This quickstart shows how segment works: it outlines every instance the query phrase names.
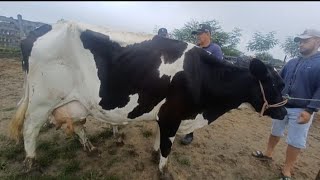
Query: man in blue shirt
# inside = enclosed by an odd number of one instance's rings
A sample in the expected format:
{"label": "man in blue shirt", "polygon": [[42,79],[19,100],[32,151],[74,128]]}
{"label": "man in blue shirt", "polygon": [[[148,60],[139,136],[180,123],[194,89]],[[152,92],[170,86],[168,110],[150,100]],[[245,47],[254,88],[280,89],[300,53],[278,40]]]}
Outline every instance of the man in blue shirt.
{"label": "man in blue shirt", "polygon": [[207,51],[211,53],[220,60],[223,60],[223,54],[221,48],[218,44],[211,42],[211,26],[206,24],[200,24],[198,29],[197,30],[192,32],[193,35],[197,35],[197,45],[201,47]]}
{"label": "man in blue shirt", "polygon": [[[315,113],[320,107],[320,102],[316,101],[292,99],[289,98],[288,102],[285,106],[288,113],[286,117],[282,120],[273,119],[271,132],[265,154],[260,151],[253,152],[252,155],[262,160],[271,160],[275,146],[277,145],[281,137],[284,136],[284,131],[286,126],[288,127],[287,140],[286,160],[281,174],[282,179],[291,179],[291,171],[301,150],[306,148],[307,135]],[[320,53],[318,50],[320,46],[320,31],[312,29],[307,29],[299,36],[294,38],[294,42],[299,42],[300,57],[290,60],[283,68],[280,73],[281,76],[284,80],[285,86],[282,92],[285,95],[289,95],[289,97],[298,98],[318,100],[320,99]]]}
{"label": "man in blue shirt", "polygon": [[[198,29],[197,30],[192,32],[192,35],[197,35],[197,45],[204,49],[210,53],[217,58],[217,60],[223,61],[223,54],[220,46],[215,43],[211,42],[211,29],[210,25],[204,24],[200,24]],[[193,139],[193,132],[187,134],[181,141],[182,144],[187,145],[191,143]]]}

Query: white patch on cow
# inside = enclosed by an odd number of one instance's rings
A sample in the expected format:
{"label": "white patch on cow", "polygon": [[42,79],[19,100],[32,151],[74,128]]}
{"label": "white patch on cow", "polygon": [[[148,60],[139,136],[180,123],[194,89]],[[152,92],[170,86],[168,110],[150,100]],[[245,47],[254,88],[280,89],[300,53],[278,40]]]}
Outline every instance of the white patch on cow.
{"label": "white patch on cow", "polygon": [[154,145],[154,150],[157,151],[159,150],[160,146],[160,129],[158,125],[157,126],[156,135]]}
{"label": "white patch on cow", "polygon": [[198,114],[195,119],[191,120],[185,120],[181,121],[181,123],[177,132],[177,134],[181,135],[182,134],[187,134],[192,132],[197,129],[201,128],[207,125],[208,125],[208,120],[204,119],[203,115],[202,114]]}
{"label": "white patch on cow", "polygon": [[129,101],[125,107],[120,108],[116,108],[112,110],[108,110],[108,113],[114,116],[113,117],[113,118],[117,118],[118,120],[120,117],[120,120],[124,118],[122,117],[127,117],[130,112],[136,107],[140,104],[138,104],[139,95],[137,93],[133,95],[129,95],[130,100]]}
{"label": "white patch on cow", "polygon": [[170,140],[172,144],[173,144],[175,137],[174,135],[173,137],[169,137]]}
{"label": "white patch on cow", "polygon": [[240,105],[237,109],[241,109],[240,110],[244,109],[248,109],[252,111],[255,111],[254,107],[250,104],[250,103],[246,102],[241,104]]}
{"label": "white patch on cow", "polygon": [[161,58],[161,64],[159,68],[158,67],[159,73],[159,75],[160,79],[163,75],[167,75],[170,76],[170,82],[174,76],[177,72],[183,71],[183,66],[185,57],[185,53],[189,51],[190,49],[194,47],[194,45],[188,43],[187,47],[184,51],[181,57],[180,57],[173,63],[169,64],[164,62],[164,58],[163,55],[159,58]]}
{"label": "white patch on cow", "polygon": [[160,172],[163,172],[164,167],[168,164],[167,163],[168,158],[163,157],[160,151],[160,159],[159,168]]}

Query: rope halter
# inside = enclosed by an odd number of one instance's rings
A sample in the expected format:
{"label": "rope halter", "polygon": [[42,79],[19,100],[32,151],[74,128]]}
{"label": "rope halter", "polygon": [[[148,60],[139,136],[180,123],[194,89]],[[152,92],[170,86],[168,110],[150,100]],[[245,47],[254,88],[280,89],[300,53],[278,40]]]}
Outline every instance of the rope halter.
{"label": "rope halter", "polygon": [[281,102],[275,104],[271,104],[271,106],[266,99],[265,94],[261,81],[259,80],[260,89],[263,97],[264,103],[261,110],[260,115],[260,117],[263,116],[264,113],[268,108],[273,107],[280,107],[286,104],[288,100],[289,99],[285,99]]}

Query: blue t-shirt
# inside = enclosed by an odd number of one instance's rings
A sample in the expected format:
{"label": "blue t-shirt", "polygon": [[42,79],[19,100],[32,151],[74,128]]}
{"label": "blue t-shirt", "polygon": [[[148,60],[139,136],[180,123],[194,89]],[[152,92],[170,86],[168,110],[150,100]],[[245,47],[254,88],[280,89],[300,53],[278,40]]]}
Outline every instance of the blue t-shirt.
{"label": "blue t-shirt", "polygon": [[220,46],[214,43],[209,43],[211,44],[207,47],[203,47],[203,49],[213,54],[214,56],[220,60],[223,60],[223,54],[221,49]]}

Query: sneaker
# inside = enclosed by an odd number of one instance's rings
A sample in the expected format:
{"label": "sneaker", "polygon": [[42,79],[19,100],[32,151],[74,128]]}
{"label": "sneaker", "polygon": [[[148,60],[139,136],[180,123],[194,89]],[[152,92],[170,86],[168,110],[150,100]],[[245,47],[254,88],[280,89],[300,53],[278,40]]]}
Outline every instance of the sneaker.
{"label": "sneaker", "polygon": [[188,134],[181,140],[181,144],[186,145],[190,144],[193,140],[193,132]]}

